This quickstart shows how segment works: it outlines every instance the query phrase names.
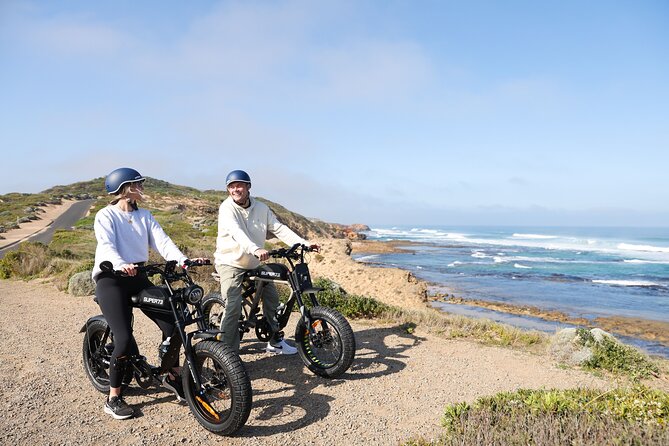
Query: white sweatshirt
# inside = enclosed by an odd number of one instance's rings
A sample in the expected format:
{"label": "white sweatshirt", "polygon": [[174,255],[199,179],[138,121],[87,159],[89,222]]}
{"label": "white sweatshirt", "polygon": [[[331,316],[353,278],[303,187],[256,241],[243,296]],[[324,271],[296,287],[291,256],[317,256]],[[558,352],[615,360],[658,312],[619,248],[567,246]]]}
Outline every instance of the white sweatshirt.
{"label": "white sweatshirt", "polygon": [[274,214],[267,205],[250,197],[250,205],[247,209],[238,205],[229,197],[221,203],[219,210],[217,243],[215,254],[215,264],[220,265],[227,265],[243,269],[254,269],[260,265],[260,261],[253,255],[256,250],[263,248],[269,231],[286,244],[291,246],[297,243],[308,245],[310,243],[299,236],[286,226],[279,222]]}
{"label": "white sweatshirt", "polygon": [[149,211],[145,209],[139,209],[132,212],[124,212],[114,205],[110,205],[97,212],[94,224],[94,230],[97,241],[94,266],[92,274],[94,280],[101,272],[99,266],[102,261],[110,261],[116,269],[125,264],[130,264],[148,261],[149,246],[159,253],[165,260],[177,260],[181,265],[187,258],[175,245]]}

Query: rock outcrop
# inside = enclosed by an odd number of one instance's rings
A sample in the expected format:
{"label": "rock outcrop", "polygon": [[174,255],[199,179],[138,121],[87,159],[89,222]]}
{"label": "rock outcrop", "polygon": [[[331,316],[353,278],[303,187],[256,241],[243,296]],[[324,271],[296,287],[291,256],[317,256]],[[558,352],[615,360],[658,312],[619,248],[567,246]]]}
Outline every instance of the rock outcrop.
{"label": "rock outcrop", "polygon": [[95,285],[92,279],[91,275],[91,271],[85,271],[74,274],[70,278],[68,284],[68,293],[75,296],[88,296],[94,294],[95,290]]}

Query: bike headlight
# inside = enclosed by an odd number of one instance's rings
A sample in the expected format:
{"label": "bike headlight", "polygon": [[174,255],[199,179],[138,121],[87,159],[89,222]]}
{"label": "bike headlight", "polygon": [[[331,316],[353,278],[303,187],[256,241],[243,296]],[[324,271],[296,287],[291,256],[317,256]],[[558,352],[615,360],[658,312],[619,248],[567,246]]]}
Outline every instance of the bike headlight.
{"label": "bike headlight", "polygon": [[204,295],[204,291],[203,288],[197,285],[193,285],[184,291],[184,297],[186,301],[190,304],[196,304],[201,301]]}

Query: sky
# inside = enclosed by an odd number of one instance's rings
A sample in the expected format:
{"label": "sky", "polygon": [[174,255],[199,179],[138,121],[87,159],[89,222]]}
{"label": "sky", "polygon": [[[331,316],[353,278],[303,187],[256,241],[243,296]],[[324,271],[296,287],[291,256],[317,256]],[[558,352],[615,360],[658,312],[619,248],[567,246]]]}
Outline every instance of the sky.
{"label": "sky", "polygon": [[101,177],[118,167],[133,167],[144,175],[195,188],[224,190],[227,172],[243,168],[252,176],[252,194],[269,199],[305,216],[343,224],[394,225],[444,225],[669,226],[669,1],[654,1],[447,1],[124,1],[0,1],[0,147],[4,161],[0,178],[0,194],[15,192],[35,193],[54,186]]}

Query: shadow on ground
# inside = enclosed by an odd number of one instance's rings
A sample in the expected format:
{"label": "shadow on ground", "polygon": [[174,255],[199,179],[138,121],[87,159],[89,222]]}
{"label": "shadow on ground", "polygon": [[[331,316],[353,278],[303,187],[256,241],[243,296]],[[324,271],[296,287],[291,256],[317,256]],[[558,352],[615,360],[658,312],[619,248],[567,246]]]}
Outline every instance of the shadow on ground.
{"label": "shadow on ground", "polygon": [[[265,344],[254,339],[250,341],[242,341],[241,355],[251,379],[253,390],[253,411],[259,411],[236,436],[243,437],[263,437],[294,431],[326,418],[330,411],[331,396],[318,391],[324,388],[341,385],[348,381],[358,381],[371,379],[401,372],[406,366],[406,351],[420,344],[424,339],[408,333],[399,326],[391,327],[372,328],[355,332],[356,344],[356,355],[352,365],[347,373],[336,379],[328,379],[312,374],[302,363],[298,356],[271,356],[263,353]],[[272,381],[273,385],[263,385],[264,380]]]}

